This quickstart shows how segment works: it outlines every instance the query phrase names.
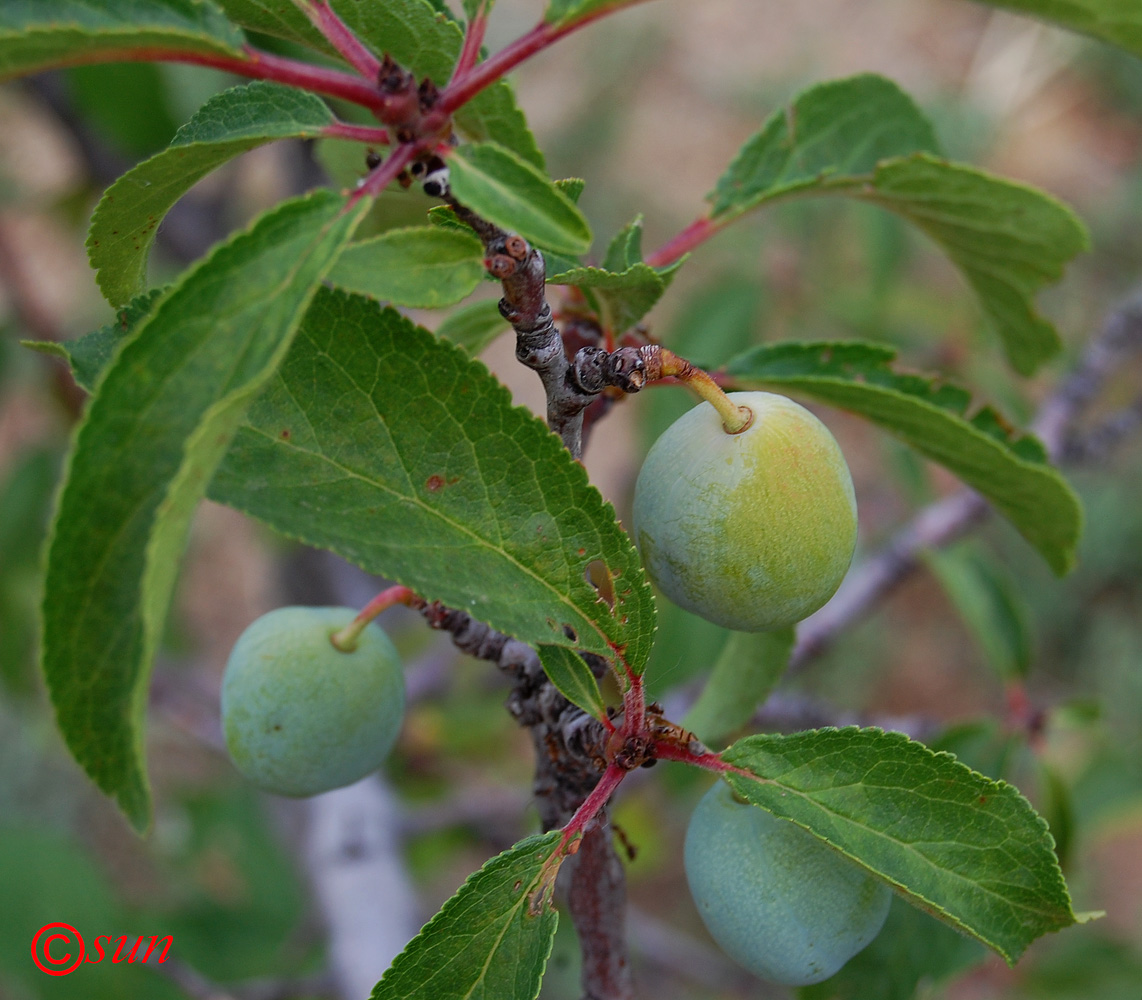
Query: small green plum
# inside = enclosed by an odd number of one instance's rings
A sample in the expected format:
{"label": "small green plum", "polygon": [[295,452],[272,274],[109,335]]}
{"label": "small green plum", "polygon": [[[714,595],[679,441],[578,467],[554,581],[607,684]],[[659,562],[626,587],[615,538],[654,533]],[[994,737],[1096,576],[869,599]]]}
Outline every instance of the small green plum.
{"label": "small green plum", "polygon": [[712,404],[703,402],[672,423],[650,450],[638,476],[633,500],[633,533],[652,581],[675,603],[721,626],[740,631],[766,631],[794,624],[822,606],[834,594],[851,563],[857,536],[856,504],[850,472],[838,445],[826,427],[810,411],[783,396],[762,392],[730,393],[729,400],[752,411],[753,421],[741,432],[728,434]]}
{"label": "small green plum", "polygon": [[738,801],[727,784],[720,780],[700,801],[691,818],[685,840],[684,863],[691,894],[712,937],[731,958],[760,977],[786,985],[809,985],[830,977],[877,936],[887,917],[892,891],[807,831],[758,807]]}
{"label": "small green plum", "polygon": [[348,607],[282,607],[259,618],[246,629],[231,652],[224,674],[221,699],[223,727],[228,751],[238,770],[258,787],[283,796],[309,796],[353,783],[378,768],[397,740],[404,711],[404,682],[399,655],[387,635],[374,621],[364,629],[351,653],[335,648],[330,636],[354,620],[357,613]]}

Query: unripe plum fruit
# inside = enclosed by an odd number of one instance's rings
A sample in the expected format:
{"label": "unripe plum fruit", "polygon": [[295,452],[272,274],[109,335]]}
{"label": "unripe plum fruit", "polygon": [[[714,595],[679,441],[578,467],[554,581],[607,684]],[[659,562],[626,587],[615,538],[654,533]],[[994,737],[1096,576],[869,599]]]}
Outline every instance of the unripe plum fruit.
{"label": "unripe plum fruit", "polygon": [[753,422],[739,433],[728,433],[714,407],[705,401],[686,413],[667,429],[650,450],[637,479],[633,504],[633,533],[652,581],[675,603],[719,625],[742,632],[779,629],[809,616],[833,595],[851,564],[857,533],[856,505],[851,476],[839,447],[827,428],[808,410],[784,396],[763,392],[730,393],[729,400],[752,411]]}
{"label": "unripe plum fruit", "polygon": [[357,617],[353,609],[333,607],[283,607],[258,618],[241,635],[228,660],[222,685],[222,719],[227,748],[239,771],[261,789],[285,796],[309,796],[353,783],[378,768],[398,738],[404,709],[404,680],[398,652],[382,628],[372,622],[360,633],[355,650],[344,653],[333,645],[330,637]]}
{"label": "unripe plum fruit", "polygon": [[712,937],[731,958],[760,977],[786,985],[809,985],[830,977],[876,937],[887,917],[892,891],[807,831],[758,807],[738,801],[725,781],[719,781],[700,801],[691,818],[685,840],[684,861],[691,894]]}

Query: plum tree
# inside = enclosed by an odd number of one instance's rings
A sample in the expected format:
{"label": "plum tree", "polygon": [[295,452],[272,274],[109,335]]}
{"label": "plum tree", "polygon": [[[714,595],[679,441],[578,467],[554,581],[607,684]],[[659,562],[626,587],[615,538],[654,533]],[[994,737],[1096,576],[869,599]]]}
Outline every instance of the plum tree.
{"label": "plum tree", "polygon": [[399,732],[404,709],[404,684],[399,654],[381,627],[371,622],[360,633],[349,652],[335,646],[331,637],[354,620],[357,612],[345,607],[282,607],[257,619],[242,634],[228,659],[222,687],[222,719],[228,750],[238,770],[260,788],[280,795],[307,796],[350,784],[378,768],[391,749]]}
{"label": "plum tree", "polygon": [[778,394],[755,392],[730,393],[729,400],[752,411],[752,421],[738,433],[727,432],[717,411],[708,403],[701,403],[668,427],[649,452],[636,482],[633,510],[633,531],[651,579],[674,602],[717,624],[740,631],[760,631],[781,628],[799,621],[823,605],[834,594],[851,562],[857,533],[856,506],[851,476],[839,447],[827,428],[809,410]]}
{"label": "plum tree", "polygon": [[684,862],[690,890],[702,918],[714,939],[734,960],[761,977],[787,985],[807,985],[829,978],[876,937],[885,921],[891,900],[891,891],[810,833],[757,807],[738,801],[724,781],[707,791],[692,815],[685,840]]}

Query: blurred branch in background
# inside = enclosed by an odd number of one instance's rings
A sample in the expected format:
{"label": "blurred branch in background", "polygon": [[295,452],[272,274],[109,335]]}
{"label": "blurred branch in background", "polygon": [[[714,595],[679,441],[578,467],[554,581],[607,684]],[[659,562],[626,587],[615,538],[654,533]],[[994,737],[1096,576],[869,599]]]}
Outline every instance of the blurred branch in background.
{"label": "blurred branch in background", "polygon": [[[832,600],[798,627],[797,638],[790,660],[790,671],[798,670],[826,650],[847,629],[858,622],[920,566],[922,552],[954,543],[987,518],[991,508],[979,494],[965,488],[922,509],[878,551],[853,568]],[[1097,441],[1100,455],[1124,438],[1129,429],[1137,427],[1142,398],[1083,433],[1078,426],[1112,375],[1129,356],[1142,350],[1142,293],[1136,293],[1112,311],[1083,353],[1078,365],[1045,400],[1032,426],[1052,459],[1065,460],[1091,455],[1091,443]]]}

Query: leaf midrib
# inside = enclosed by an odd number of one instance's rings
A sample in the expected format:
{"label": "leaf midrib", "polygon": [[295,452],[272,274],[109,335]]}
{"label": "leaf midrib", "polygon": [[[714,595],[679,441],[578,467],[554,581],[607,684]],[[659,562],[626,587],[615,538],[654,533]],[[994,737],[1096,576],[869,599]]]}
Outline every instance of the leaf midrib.
{"label": "leaf midrib", "polygon": [[[865,831],[899,847],[915,857],[937,874],[951,876],[969,887],[977,889],[1011,907],[1055,921],[1058,911],[1038,909],[1013,900],[951,869],[944,868],[915,848],[913,844],[893,837],[888,833],[864,826],[816,799],[809,793],[787,784],[776,778],[767,778],[744,770],[734,772],[761,784],[771,784],[793,794],[835,819],[860,831]],[[937,903],[880,872],[873,869],[839,845],[826,838],[822,838],[835,849],[878,877],[883,878],[909,896],[921,900],[945,915],[972,936],[989,945],[999,947],[996,943],[987,939]],[[893,789],[916,795],[920,794],[915,789],[904,786],[876,785],[880,789]],[[858,780],[844,784],[830,786],[828,792],[864,784]],[[792,822],[816,836],[816,832],[799,820],[787,817]],[[956,844],[954,841],[924,841],[924,843]],[[943,803],[948,801],[922,796],[932,802]],[[1009,832],[1005,839],[1012,840]]]}
{"label": "leaf midrib", "polygon": [[[490,551],[503,558],[525,575],[553,594],[565,606],[573,610],[576,616],[588,624],[603,640],[605,648],[610,649],[612,639],[596,622],[559,590],[532,569],[522,563],[505,548],[498,548],[466,526],[449,517],[441,511],[426,504],[419,496],[403,494],[373,478],[357,471],[337,461],[322,451],[314,451],[272,435],[248,423],[245,429],[279,446],[316,458],[342,473],[344,477],[364,483],[402,501],[413,503],[426,513],[473,540],[479,548]],[[400,460],[400,465],[406,476],[411,481],[404,463]]]}

